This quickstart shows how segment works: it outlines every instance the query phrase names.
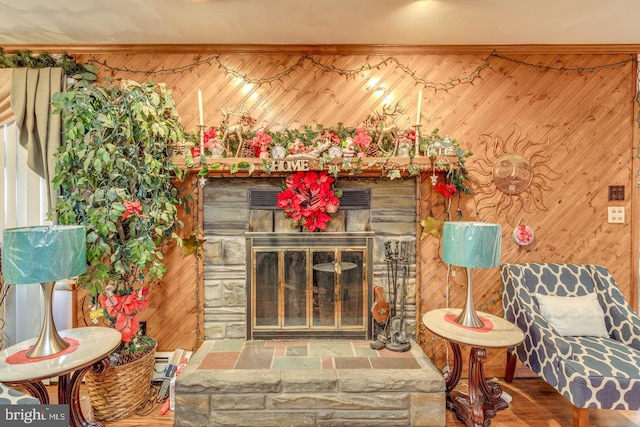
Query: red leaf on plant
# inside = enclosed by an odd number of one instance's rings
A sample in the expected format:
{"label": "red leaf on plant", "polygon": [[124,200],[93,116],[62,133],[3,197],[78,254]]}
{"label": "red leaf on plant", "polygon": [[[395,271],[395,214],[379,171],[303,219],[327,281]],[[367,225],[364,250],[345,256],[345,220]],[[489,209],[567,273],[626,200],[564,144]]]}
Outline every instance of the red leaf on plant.
{"label": "red leaf on plant", "polygon": [[128,201],[124,201],[125,212],[123,213],[122,218],[123,221],[127,219],[130,215],[134,214],[139,217],[144,217],[144,215],[142,215],[142,209],[141,202],[139,201],[132,202],[127,200]]}

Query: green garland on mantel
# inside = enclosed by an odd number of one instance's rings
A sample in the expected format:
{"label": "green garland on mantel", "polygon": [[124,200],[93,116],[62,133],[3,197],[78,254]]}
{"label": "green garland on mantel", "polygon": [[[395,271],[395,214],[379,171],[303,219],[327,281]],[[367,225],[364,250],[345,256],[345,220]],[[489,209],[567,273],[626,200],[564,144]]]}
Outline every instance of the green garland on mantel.
{"label": "green garland on mantel", "polygon": [[34,55],[31,51],[27,50],[20,51],[13,54],[9,54],[5,53],[3,48],[0,47],[0,68],[38,68],[55,67],[62,68],[65,74],[71,76],[81,74],[91,74],[91,69],[95,74],[96,68],[90,65],[85,65],[77,63],[71,55],[66,53],[53,55],[45,52]]}

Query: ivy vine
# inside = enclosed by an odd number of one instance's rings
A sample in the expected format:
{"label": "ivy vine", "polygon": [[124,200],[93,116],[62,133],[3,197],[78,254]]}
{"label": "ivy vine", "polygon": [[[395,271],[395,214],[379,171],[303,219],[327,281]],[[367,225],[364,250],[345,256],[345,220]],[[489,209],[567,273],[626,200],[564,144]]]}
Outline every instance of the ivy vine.
{"label": "ivy vine", "polygon": [[45,52],[34,55],[31,51],[27,50],[20,51],[13,54],[9,54],[5,53],[4,49],[0,47],[0,68],[36,68],[57,67],[62,68],[65,74],[71,76],[78,75],[82,75],[85,80],[90,80],[95,78],[95,72],[96,68],[90,65],[83,65],[75,61],[74,57],[69,54],[65,53],[57,55],[53,55]]}

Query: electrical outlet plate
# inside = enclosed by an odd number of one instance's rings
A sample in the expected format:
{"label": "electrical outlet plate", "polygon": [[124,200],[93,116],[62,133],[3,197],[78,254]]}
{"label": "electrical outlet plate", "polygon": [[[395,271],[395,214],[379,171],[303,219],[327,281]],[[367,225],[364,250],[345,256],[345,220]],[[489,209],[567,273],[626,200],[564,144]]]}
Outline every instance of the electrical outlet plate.
{"label": "electrical outlet plate", "polygon": [[625,221],[625,208],[623,207],[617,207],[609,206],[608,209],[608,223],[624,223]]}

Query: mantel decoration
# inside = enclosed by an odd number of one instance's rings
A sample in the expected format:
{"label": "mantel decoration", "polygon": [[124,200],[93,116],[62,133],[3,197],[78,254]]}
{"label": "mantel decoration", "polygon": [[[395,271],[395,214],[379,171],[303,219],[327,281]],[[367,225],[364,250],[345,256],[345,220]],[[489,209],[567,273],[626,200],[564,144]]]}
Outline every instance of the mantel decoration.
{"label": "mantel decoration", "polygon": [[333,186],[334,180],[326,171],[317,172],[313,171],[300,171],[287,177],[285,181],[283,191],[277,195],[278,201],[276,206],[283,208],[285,216],[293,219],[293,226],[301,227],[305,230],[311,232],[325,230],[332,214],[337,212],[339,205],[339,199],[342,194],[340,190],[334,190]]}
{"label": "mantel decoration", "polygon": [[416,137],[415,130],[400,130],[395,122],[404,111],[398,102],[392,107],[383,104],[381,112],[374,111],[365,119],[361,127],[349,128],[340,123],[335,127],[326,128],[320,124],[314,129],[310,126],[306,126],[302,129],[287,129],[280,131],[265,129],[253,130],[256,120],[244,105],[237,107],[231,106],[221,110],[223,119],[218,126],[209,127],[203,134],[201,142],[196,132],[187,134],[187,143],[173,151],[182,155],[190,153],[192,157],[204,159],[208,157],[219,158],[225,157],[244,158],[280,158],[289,157],[304,158],[369,157],[388,157],[392,156],[413,157],[417,151],[413,149]]}
{"label": "mantel decoration", "polygon": [[[451,208],[454,195],[458,195],[457,219],[463,219],[463,214],[459,204],[462,194],[472,194],[472,189],[469,184],[471,177],[466,167],[466,161],[473,153],[461,148],[457,140],[451,139],[448,135],[443,138],[435,128],[430,134],[420,141],[420,148],[432,161],[431,187],[429,193],[429,208],[427,217],[420,222],[423,229],[421,239],[431,235],[436,238],[440,238],[440,229],[445,221],[452,221]],[[442,197],[444,204],[445,220],[435,218],[433,214],[433,192],[439,193]],[[445,160],[454,155],[457,160],[454,164]],[[435,171],[445,171],[442,177]]]}
{"label": "mantel decoration", "polygon": [[56,172],[52,182],[60,194],[55,210],[61,224],[77,224],[86,226],[87,256],[87,272],[78,278],[78,284],[88,291],[90,318],[95,323],[102,320],[122,333],[123,346],[110,355],[111,365],[105,372],[90,372],[85,377],[92,402],[94,418],[105,421],[123,418],[133,413],[148,399],[156,344],[154,339],[138,333],[140,327],[138,315],[147,305],[146,297],[150,287],[161,279],[166,270],[163,260],[163,250],[172,238],[182,242],[175,230],[182,226],[177,217],[177,207],[182,202],[173,183],[182,173],[167,155],[169,142],[183,139],[183,132],[171,93],[162,84],[120,81],[107,88],[80,78],[65,92],[54,94],[53,105],[62,116],[64,127],[64,144],[56,154]]}
{"label": "mantel decoration", "polygon": [[[242,171],[251,175],[257,170],[269,174],[273,172],[293,172],[307,168],[297,166],[287,167],[290,163],[305,160],[313,161],[315,170],[326,170],[336,178],[340,172],[358,176],[364,169],[378,168],[382,177],[393,179],[400,178],[404,173],[413,176],[427,169],[427,163],[430,170],[446,171],[451,181],[457,181],[456,185],[468,193],[468,188],[463,185],[465,169],[458,171],[458,163],[470,154],[461,149],[455,140],[444,139],[445,144],[439,139],[434,139],[434,133],[422,139],[419,132],[422,91],[419,92],[416,125],[410,129],[400,129],[396,124],[397,119],[405,112],[399,101],[392,106],[383,104],[380,111],[372,111],[358,127],[347,127],[343,123],[330,127],[318,124],[313,127],[306,124],[297,129],[272,130],[267,128],[253,129],[257,121],[244,104],[220,109],[223,119],[219,125],[209,127],[199,124],[200,132],[186,132],[184,140],[175,142],[170,146],[170,155],[187,169],[197,167],[201,177],[213,171],[228,171],[233,174]],[[203,117],[202,95],[199,89],[198,94],[199,117]],[[260,158],[261,162],[249,161]],[[415,159],[423,156],[421,162]]]}

